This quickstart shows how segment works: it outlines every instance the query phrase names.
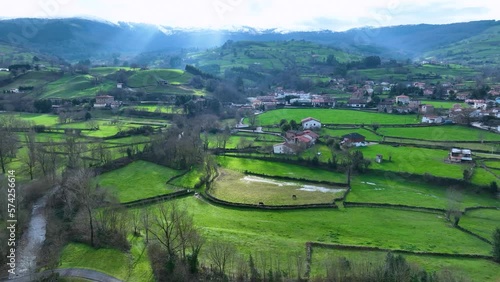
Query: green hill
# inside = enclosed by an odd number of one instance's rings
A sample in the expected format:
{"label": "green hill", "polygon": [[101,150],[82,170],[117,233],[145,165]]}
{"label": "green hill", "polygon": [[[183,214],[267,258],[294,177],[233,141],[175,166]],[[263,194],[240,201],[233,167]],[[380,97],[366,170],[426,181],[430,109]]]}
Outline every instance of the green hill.
{"label": "green hill", "polygon": [[56,81],[47,84],[40,98],[65,98],[88,97],[96,95],[100,91],[108,91],[116,87],[116,83],[110,81],[106,81],[102,83],[98,84],[94,83],[94,77],[90,75],[65,75],[64,77]]}
{"label": "green hill", "polygon": [[343,63],[360,59],[358,56],[347,53],[335,48],[305,41],[298,41],[293,40],[289,41],[260,42],[248,41],[243,41],[237,42],[227,41],[222,47],[210,50],[205,52],[189,54],[187,62],[195,64],[205,71],[218,75],[223,73],[227,69],[237,67],[248,67],[260,71],[281,70],[287,67],[299,67],[307,70],[311,68],[315,65],[325,64],[329,55],[333,55],[337,61]]}
{"label": "green hill", "polygon": [[450,45],[429,52],[425,54],[426,58],[441,60],[443,60],[465,64],[474,65],[498,65],[500,62],[500,26],[494,26],[474,36]]}
{"label": "green hill", "polygon": [[151,70],[145,70],[137,71],[136,73],[129,77],[127,85],[130,87],[135,88],[157,86],[159,81],[165,81],[169,84],[176,85],[183,84],[187,84],[193,76],[192,75],[181,70],[175,69],[155,69]]}

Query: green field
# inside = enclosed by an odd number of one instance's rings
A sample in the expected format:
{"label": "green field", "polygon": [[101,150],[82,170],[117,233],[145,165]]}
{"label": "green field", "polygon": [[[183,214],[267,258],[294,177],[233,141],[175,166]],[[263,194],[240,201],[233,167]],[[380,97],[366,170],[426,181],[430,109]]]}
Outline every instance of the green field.
{"label": "green field", "polygon": [[[447,191],[447,187],[440,186],[409,179],[388,174],[386,176],[374,173],[367,174],[355,176],[351,184],[352,189],[348,195],[346,200],[352,202],[376,203],[399,204],[422,207],[437,208],[446,209],[450,201]],[[476,193],[475,191],[464,189],[461,193],[462,197],[460,205],[461,209],[468,207],[481,206],[500,207],[500,202],[488,193]]]}
{"label": "green field", "polygon": [[379,68],[371,69],[353,70],[349,71],[348,75],[355,76],[359,76],[365,79],[379,81],[408,81],[408,77],[413,77],[409,80],[417,80],[429,83],[435,83],[444,79],[449,79],[457,77],[465,77],[472,78],[476,76],[479,72],[471,68],[459,65],[449,64],[451,65],[433,65],[427,64],[422,66],[416,66],[412,65],[395,68],[394,67],[386,68],[381,67]]}
{"label": "green field", "polygon": [[154,281],[154,279],[143,241],[141,238],[136,238],[128,237],[131,244],[131,251],[127,253],[114,249],[94,249],[87,245],[76,243],[70,243],[64,248],[61,255],[59,268],[82,268],[96,270],[126,281]]}
{"label": "green field", "polygon": [[58,122],[58,116],[49,114],[41,114],[21,113],[0,113],[0,116],[5,115],[12,115],[19,119],[39,125],[52,126],[56,125]]}
{"label": "green field", "polygon": [[470,211],[460,219],[460,225],[461,226],[491,241],[493,237],[493,233],[496,228],[500,228],[500,207],[496,210],[492,210],[486,209]]}
{"label": "green field", "polygon": [[[494,262],[482,259],[470,259],[437,257],[424,255],[414,255],[404,254],[405,259],[410,263],[415,263],[429,272],[437,272],[445,270],[449,270],[455,277],[461,277],[469,279],[473,281],[496,282],[498,277],[500,277],[500,268]],[[341,257],[348,259],[351,263],[352,267],[356,269],[362,268],[364,263],[370,263],[376,265],[382,265],[386,257],[386,253],[379,251],[365,251],[351,250],[325,249],[317,247],[313,248],[312,265],[312,277],[317,276],[326,277],[326,266],[333,261],[337,261]]]}
{"label": "green field", "polygon": [[1,87],[0,86],[0,90],[7,90],[17,88],[21,86],[32,86],[36,89],[40,89],[48,83],[56,80],[60,77],[57,72],[47,71],[30,71],[25,74],[19,76],[11,83],[5,86]]}
{"label": "green field", "polygon": [[[428,173],[436,176],[460,179],[463,177],[463,171],[466,165],[454,164],[449,164],[444,162],[448,155],[448,150],[442,150],[411,147],[405,147],[401,146],[397,147],[381,144],[364,147],[360,147],[359,149],[364,155],[364,157],[373,160],[370,168],[389,171],[413,173],[422,175]],[[383,155],[384,160],[380,165],[374,161],[378,154]],[[390,156],[392,160],[389,161]]]}
{"label": "green field", "polygon": [[95,78],[91,75],[65,75],[64,77],[56,81],[47,84],[41,98],[68,98],[87,97],[91,97],[95,96],[99,92],[108,91],[116,87],[116,83],[110,81],[106,81],[102,83],[96,84],[94,81]]}
{"label": "green field", "polygon": [[[221,170],[220,175],[215,183],[212,187],[210,193],[217,198],[230,202],[250,204],[257,204],[261,201],[267,205],[297,205],[321,203],[332,203],[335,198],[340,198],[345,194],[346,190],[331,186],[318,184],[294,181],[295,182],[252,176],[247,176],[241,173],[229,170]],[[292,199],[292,195],[296,195],[296,199]]]}
{"label": "green field", "polygon": [[293,178],[314,180],[319,181],[326,181],[342,183],[346,183],[346,177],[344,174],[318,169],[309,168],[297,165],[276,162],[272,162],[257,160],[224,156],[221,156],[217,158],[218,163],[223,167],[233,170],[241,172],[247,171],[257,173],[264,174],[270,176],[281,176]]}
{"label": "green field", "polygon": [[166,194],[174,191],[166,185],[166,181],[172,177],[183,172],[144,161],[136,161],[122,168],[100,175],[97,179],[100,186],[110,189],[112,193],[116,194],[120,202],[127,202],[146,198]]}
{"label": "green field", "polygon": [[154,86],[156,86],[158,80],[166,80],[170,84],[178,85],[179,84],[184,84],[188,83],[193,76],[192,75],[181,70],[175,69],[156,69],[154,70],[144,70],[138,71],[128,79],[128,86],[135,88]]}
{"label": "green field", "polygon": [[378,129],[377,133],[386,136],[396,137],[413,138],[436,141],[480,141],[481,139],[484,141],[496,141],[500,142],[500,134],[495,133],[479,129],[455,125],[446,125],[444,126],[423,127],[407,128],[382,128]]}
{"label": "green field", "polygon": [[204,173],[201,167],[193,167],[189,172],[182,176],[173,180],[173,181],[169,182],[169,185],[180,187],[187,189],[194,189],[197,184],[200,183],[201,179],[204,175]]}
{"label": "green field", "polygon": [[325,62],[329,55],[334,55],[337,61],[345,63],[350,61],[359,59],[358,55],[353,55],[342,51],[338,49],[320,45],[314,43],[303,41],[293,41],[259,42],[245,41],[230,43],[222,47],[202,52],[188,54],[188,59],[196,63],[202,70],[204,67],[217,66],[217,68],[208,71],[217,75],[224,72],[227,69],[238,67],[248,68],[250,66],[259,73],[270,71],[276,69],[283,69],[288,65],[292,63],[302,66],[308,66],[312,63],[317,62]]}
{"label": "green field", "polygon": [[320,120],[324,124],[360,124],[371,125],[372,123],[385,124],[412,124],[419,123],[415,115],[397,115],[378,113],[365,112],[356,110],[345,110],[323,109],[281,109],[266,112],[258,116],[258,124],[263,125],[270,125],[279,124],[281,119],[285,119],[289,121],[293,119],[300,123],[301,120],[308,117],[312,117]]}
{"label": "green field", "polygon": [[211,205],[194,197],[178,199],[177,201],[194,215],[195,224],[201,228],[209,240],[217,238],[233,243],[243,252],[251,251],[256,252],[262,251],[269,252],[280,249],[303,250],[305,242],[311,241],[369,246],[376,246],[393,249],[451,253],[466,253],[489,254],[491,245],[451,227],[449,223],[440,215],[391,209],[355,208],[340,210],[331,209],[313,210],[279,211],[252,211],[226,208]]}
{"label": "green field", "polygon": [[91,68],[90,71],[91,74],[103,75],[104,76],[112,74],[121,70],[129,71],[134,70],[128,67],[94,67],[96,68]]}
{"label": "green field", "polygon": [[367,141],[375,141],[375,142],[379,141],[383,138],[382,137],[377,135],[371,131],[366,129],[361,128],[359,129],[330,129],[322,128],[320,132],[321,137],[330,136],[339,138],[345,135],[352,133],[358,133],[364,136],[365,136]]}
{"label": "green field", "polygon": [[461,105],[463,107],[467,105],[463,102],[459,101],[440,101],[428,100],[424,100],[420,102],[423,104],[428,104],[432,105],[437,109],[443,108],[444,109],[449,109],[453,108],[454,105],[457,104]]}

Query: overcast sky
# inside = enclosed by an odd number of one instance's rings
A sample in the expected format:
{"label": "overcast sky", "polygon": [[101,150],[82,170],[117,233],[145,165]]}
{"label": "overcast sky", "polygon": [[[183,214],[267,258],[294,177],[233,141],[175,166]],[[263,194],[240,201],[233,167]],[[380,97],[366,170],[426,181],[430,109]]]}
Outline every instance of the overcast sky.
{"label": "overcast sky", "polygon": [[240,26],[249,26],[257,28],[275,28],[289,30],[321,30],[325,29],[341,31],[357,27],[371,26],[375,27],[425,23],[438,24],[490,19],[499,19],[500,7],[496,1],[488,0],[437,0],[349,0],[345,1],[321,0],[165,0],[138,0],[134,1],[124,0],[3,0],[0,11],[0,18],[35,17],[51,18],[70,17],[93,17],[110,21],[141,22],[176,27],[193,27],[218,28]]}

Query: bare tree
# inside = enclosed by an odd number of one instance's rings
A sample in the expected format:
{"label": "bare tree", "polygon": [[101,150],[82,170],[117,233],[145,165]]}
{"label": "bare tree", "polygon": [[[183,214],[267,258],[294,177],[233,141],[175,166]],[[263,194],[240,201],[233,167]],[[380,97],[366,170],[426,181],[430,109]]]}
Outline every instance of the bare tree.
{"label": "bare tree", "polygon": [[36,135],[34,131],[29,131],[25,136],[25,143],[27,147],[27,152],[21,158],[23,162],[27,165],[29,176],[30,174],[30,179],[33,180],[35,170],[38,162],[37,157],[37,152]]}
{"label": "bare tree", "polygon": [[93,171],[88,169],[77,169],[66,172],[67,176],[62,186],[64,187],[63,191],[67,192],[66,200],[71,200],[71,204],[76,203],[86,214],[88,218],[90,242],[91,246],[95,247],[94,234],[94,224],[95,220],[94,215],[94,209],[100,206],[103,202],[106,194],[96,186],[93,185],[92,180],[95,175]]}
{"label": "bare tree", "polygon": [[207,248],[207,252],[208,256],[213,264],[217,267],[217,272],[222,278],[226,273],[226,267],[229,262],[233,259],[236,249],[234,245],[226,241],[219,240],[215,240],[210,243]]}
{"label": "bare tree", "polygon": [[64,145],[65,152],[67,155],[67,160],[68,160],[67,164],[68,168],[72,169],[76,169],[82,166],[82,155],[86,148],[85,144],[81,143],[79,143],[77,139],[75,137],[71,136],[67,136]]}
{"label": "bare tree", "polygon": [[8,124],[5,123],[6,120],[0,119],[0,164],[2,168],[2,173],[6,174],[6,165],[10,159],[14,157],[17,150],[17,146],[19,141],[16,133],[10,128]]}

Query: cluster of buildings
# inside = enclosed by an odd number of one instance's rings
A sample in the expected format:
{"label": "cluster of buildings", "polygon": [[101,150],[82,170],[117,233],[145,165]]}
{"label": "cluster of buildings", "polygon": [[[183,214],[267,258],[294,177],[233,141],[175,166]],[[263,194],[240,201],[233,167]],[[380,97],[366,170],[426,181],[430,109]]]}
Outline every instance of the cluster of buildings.
{"label": "cluster of buildings", "polygon": [[302,120],[301,119],[302,131],[289,130],[285,134],[285,142],[273,145],[273,152],[276,154],[294,154],[304,150],[311,147],[315,144],[319,137],[319,135],[312,130],[315,129],[320,129],[322,125],[320,121],[311,117],[309,117]]}
{"label": "cluster of buildings", "polygon": [[[285,142],[273,145],[273,152],[276,154],[295,154],[300,152],[315,145],[320,136],[312,130],[317,130],[321,128],[322,124],[319,120],[311,117],[309,117],[301,120],[302,131],[292,130],[285,132]],[[339,143],[343,146],[349,147],[356,146],[354,147],[366,146],[366,137],[358,133],[351,133],[341,137],[341,142]]]}
{"label": "cluster of buildings", "polygon": [[334,108],[336,103],[334,99],[328,95],[323,95],[300,92],[292,91],[286,91],[280,88],[281,89],[277,89],[275,93],[270,95],[256,97],[251,99],[251,104],[253,108],[261,108],[265,110],[269,110],[274,109],[281,106],[308,106],[313,107]]}

